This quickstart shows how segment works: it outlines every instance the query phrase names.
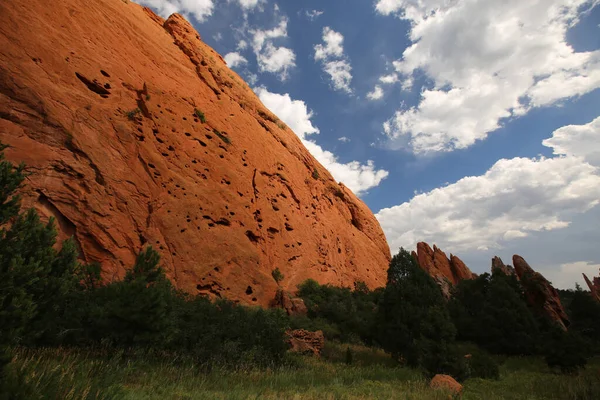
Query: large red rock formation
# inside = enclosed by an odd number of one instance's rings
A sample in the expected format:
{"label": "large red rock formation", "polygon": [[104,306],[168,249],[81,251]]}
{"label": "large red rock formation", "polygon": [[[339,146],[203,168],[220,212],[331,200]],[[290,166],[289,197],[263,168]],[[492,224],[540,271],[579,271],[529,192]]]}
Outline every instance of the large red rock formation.
{"label": "large red rock formation", "polygon": [[598,301],[600,301],[600,276],[598,277],[593,277],[591,282],[584,272],[583,275],[584,279],[590,290],[593,297]]}
{"label": "large red rock formation", "polygon": [[530,305],[547,316],[558,324],[565,330],[569,325],[569,319],[561,303],[558,292],[539,272],[534,271],[522,257],[518,255],[513,255],[513,264],[517,275],[525,292],[525,296]]}
{"label": "large red rock formation", "polygon": [[496,256],[492,259],[492,261],[491,272],[498,271],[503,273],[508,276],[516,274],[515,273],[514,268],[513,268],[509,265],[505,265],[500,257]]}
{"label": "large red rock formation", "polygon": [[101,261],[105,278],[122,277],[142,247],[149,244],[160,251],[168,275],[182,290],[266,306],[278,288],[270,272],[278,267],[286,278],[280,284],[284,290],[292,290],[307,278],[336,285],[352,286],[355,281],[364,281],[372,288],[384,285],[390,254],[383,232],[370,210],[350,190],[338,183],[308,152],[296,135],[265,108],[245,82],[205,43],[185,19],[175,14],[165,21],[147,8],[120,0],[0,1],[0,141],[9,144],[8,160],[27,163],[30,174],[23,192],[25,206],[36,208],[44,217],[55,216],[63,238],[72,235],[76,239],[83,261]]}
{"label": "large red rock formation", "polygon": [[432,249],[426,242],[419,242],[417,245],[417,251],[412,253],[421,268],[425,270],[440,286],[446,298],[450,295],[450,289],[452,285],[455,285],[462,280],[467,279],[473,279],[474,275],[460,258],[451,254],[449,259],[445,253],[434,245]]}

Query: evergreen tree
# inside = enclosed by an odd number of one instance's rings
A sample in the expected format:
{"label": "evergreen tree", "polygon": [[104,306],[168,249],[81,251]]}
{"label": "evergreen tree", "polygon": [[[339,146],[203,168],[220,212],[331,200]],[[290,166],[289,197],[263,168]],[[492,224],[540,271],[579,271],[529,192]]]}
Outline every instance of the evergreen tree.
{"label": "evergreen tree", "polygon": [[379,340],[383,348],[396,359],[403,359],[410,365],[423,367],[431,374],[446,372],[451,368],[452,358],[450,348],[454,340],[456,332],[448,313],[444,299],[439,288],[430,276],[420,268],[411,254],[401,248],[399,253],[392,258],[388,272],[387,283],[379,309]]}
{"label": "evergreen tree", "polygon": [[569,331],[578,333],[589,342],[590,351],[596,354],[600,353],[600,303],[594,299],[589,291],[584,291],[579,287],[573,292],[571,301],[568,308],[571,324],[569,327]]}
{"label": "evergreen tree", "polygon": [[93,329],[90,335],[98,341],[103,340],[110,344],[127,347],[138,346],[146,347],[168,341],[173,333],[173,311],[176,301],[174,289],[159,265],[160,255],[149,246],[137,256],[135,264],[132,269],[126,272],[125,280],[101,287],[95,291],[90,318],[93,322]]}
{"label": "evergreen tree", "polygon": [[449,305],[450,311],[458,331],[458,340],[471,341],[494,353],[509,354],[531,354],[536,352],[539,332],[534,315],[525,302],[518,282],[514,276],[507,276],[499,271],[492,275],[484,274],[473,280],[463,280],[456,287]]}

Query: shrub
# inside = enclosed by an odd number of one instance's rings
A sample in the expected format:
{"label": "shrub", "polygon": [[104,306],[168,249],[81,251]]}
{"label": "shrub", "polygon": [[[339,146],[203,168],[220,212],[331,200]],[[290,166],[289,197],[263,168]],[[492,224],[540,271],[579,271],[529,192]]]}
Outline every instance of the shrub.
{"label": "shrub", "polygon": [[320,176],[318,171],[315,167],[312,172],[312,178],[316,180],[318,180]]}
{"label": "shrub", "polygon": [[337,287],[330,285],[319,285],[315,280],[307,280],[298,286],[298,296],[303,299],[308,309],[308,317],[314,321],[322,319],[323,330],[326,338],[350,342],[360,340],[369,344],[374,343],[374,326],[376,314],[377,303],[382,290],[372,292],[363,284],[358,283],[355,289]]}
{"label": "shrub", "polygon": [[130,111],[126,112],[125,113],[125,114],[129,120],[135,120],[140,113],[141,115],[141,109],[139,108],[137,108]]}
{"label": "shrub", "polygon": [[206,118],[204,113],[201,111],[197,109],[195,109],[194,112],[195,115],[197,116],[201,123],[205,123],[206,122]]}
{"label": "shrub", "polygon": [[485,351],[475,351],[471,353],[471,357],[465,359],[469,372],[469,377],[488,379],[499,379],[499,367],[495,360]]}
{"label": "shrub", "polygon": [[574,373],[587,365],[587,359],[586,357],[589,352],[588,347],[582,337],[576,333],[562,331],[559,327],[555,327],[545,335],[543,352],[547,365],[551,368],[559,368],[562,373]]}
{"label": "shrub", "polygon": [[231,144],[231,140],[229,138],[219,131],[215,129],[213,129],[213,133],[218,136],[221,140],[227,144]]}
{"label": "shrub", "polygon": [[272,276],[275,281],[275,282],[279,284],[284,278],[284,276],[279,269],[280,268],[275,268],[272,272]]}

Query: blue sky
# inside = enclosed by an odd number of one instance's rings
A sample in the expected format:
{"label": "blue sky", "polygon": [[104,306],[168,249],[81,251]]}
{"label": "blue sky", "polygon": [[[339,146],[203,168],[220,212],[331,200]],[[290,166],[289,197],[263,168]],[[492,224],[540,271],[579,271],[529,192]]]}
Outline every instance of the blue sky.
{"label": "blue sky", "polygon": [[600,38],[600,0],[418,0],[324,1],[226,0],[140,0],[166,18],[172,12],[182,13],[194,24],[205,42],[217,50],[257,93],[262,101],[300,136],[311,153],[341,181],[354,190],[378,216],[393,252],[399,247],[414,248],[417,241],[426,241],[460,256],[474,272],[488,271],[491,257],[498,254],[509,264],[512,254],[518,253],[559,287],[572,287],[575,281],[581,282],[581,271],[596,276],[600,267]]}

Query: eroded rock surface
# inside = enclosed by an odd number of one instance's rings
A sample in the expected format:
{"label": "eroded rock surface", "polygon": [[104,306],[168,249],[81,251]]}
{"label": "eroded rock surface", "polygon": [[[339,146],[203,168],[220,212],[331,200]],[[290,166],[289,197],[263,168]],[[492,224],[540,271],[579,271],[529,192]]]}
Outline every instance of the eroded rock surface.
{"label": "eroded rock surface", "polygon": [[525,292],[525,296],[530,305],[540,312],[544,313],[547,317],[554,321],[565,330],[569,325],[569,319],[561,303],[558,291],[538,272],[534,271],[524,259],[518,255],[513,255],[513,264],[517,275]]}
{"label": "eroded rock surface", "polygon": [[509,265],[505,265],[500,257],[496,256],[492,259],[492,261],[491,272],[498,271],[508,276],[513,275],[515,275],[515,271],[513,267]]}
{"label": "eroded rock surface", "polygon": [[434,245],[432,249],[426,242],[419,242],[417,245],[417,251],[412,253],[421,268],[425,270],[438,284],[441,288],[443,293],[446,297],[450,297],[450,291],[452,286],[465,279],[473,279],[475,276],[464,263],[460,258],[451,254],[449,259],[445,253]]}
{"label": "eroded rock surface", "polygon": [[299,297],[295,297],[289,292],[279,289],[276,293],[272,306],[281,308],[286,311],[287,315],[306,315],[308,311],[303,299]]}
{"label": "eroded rock surface", "polygon": [[593,277],[591,281],[590,280],[583,272],[584,281],[585,280],[590,290],[592,295],[596,300],[600,302],[600,276],[598,277]]}
{"label": "eroded rock surface", "polygon": [[120,278],[133,264],[136,253],[149,244],[159,251],[167,274],[177,287],[188,292],[227,298],[249,304],[267,305],[278,288],[270,273],[278,267],[286,278],[280,283],[283,289],[292,291],[305,279],[351,287],[355,281],[364,281],[372,288],[384,285],[390,254],[383,232],[370,210],[350,190],[339,184],[308,152],[294,133],[265,108],[245,82],[226,66],[220,55],[200,40],[200,36],[184,18],[175,14],[165,21],[148,9],[123,0],[53,1],[0,1],[0,140],[12,147],[5,152],[9,160],[27,163],[29,175],[23,193],[25,207],[35,207],[43,217],[56,216],[62,237],[75,237],[83,260],[101,262],[105,279]]}
{"label": "eroded rock surface", "polygon": [[290,347],[290,351],[305,354],[311,354],[319,356],[325,344],[325,339],[322,331],[313,332],[302,329],[292,330],[286,332],[286,341]]}

